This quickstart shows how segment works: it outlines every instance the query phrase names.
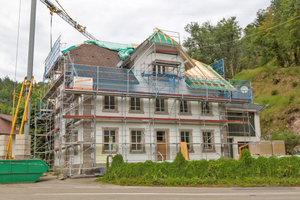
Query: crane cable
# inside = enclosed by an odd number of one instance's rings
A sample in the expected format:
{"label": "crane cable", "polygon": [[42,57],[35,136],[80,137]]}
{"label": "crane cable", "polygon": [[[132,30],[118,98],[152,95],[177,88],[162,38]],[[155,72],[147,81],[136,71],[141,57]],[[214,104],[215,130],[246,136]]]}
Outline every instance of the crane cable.
{"label": "crane cable", "polygon": [[[60,7],[63,11],[69,18],[73,20],[72,18],[61,5],[58,1],[59,0],[55,0]],[[76,29],[80,32],[84,31],[85,29],[86,28],[81,25],[79,24],[78,23]]]}
{"label": "crane cable", "polygon": [[58,4],[68,17],[72,19],[64,9],[60,4],[58,1],[59,0],[55,0]]}
{"label": "crane cable", "polygon": [[52,19],[53,13],[54,12],[50,11],[50,52],[52,49]]}
{"label": "crane cable", "polygon": [[21,0],[19,2],[19,12],[18,25],[17,40],[16,55],[15,69],[14,84],[14,94],[15,92],[16,84],[17,68],[18,55],[19,41],[20,24],[21,8]]}

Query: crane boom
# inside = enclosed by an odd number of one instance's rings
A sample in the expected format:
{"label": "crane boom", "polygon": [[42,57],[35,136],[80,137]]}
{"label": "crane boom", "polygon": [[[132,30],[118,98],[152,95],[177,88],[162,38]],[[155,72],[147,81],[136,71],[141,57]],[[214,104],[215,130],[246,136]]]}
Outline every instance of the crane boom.
{"label": "crane boom", "polygon": [[82,34],[87,38],[90,40],[98,41],[98,39],[97,39],[88,32],[84,29],[86,29],[86,27],[84,27],[78,23],[69,16],[63,8],[62,10],[58,8],[49,0],[39,0],[48,7],[51,13],[55,13],[68,23]]}

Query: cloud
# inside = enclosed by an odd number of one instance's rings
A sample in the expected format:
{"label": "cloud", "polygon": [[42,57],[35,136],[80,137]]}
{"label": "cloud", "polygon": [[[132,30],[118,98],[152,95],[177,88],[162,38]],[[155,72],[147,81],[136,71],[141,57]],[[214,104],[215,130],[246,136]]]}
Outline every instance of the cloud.
{"label": "cloud", "polygon": [[[181,41],[189,35],[184,31],[184,26],[191,22],[197,22],[201,24],[206,21],[210,21],[215,24],[224,17],[236,16],[242,27],[244,27],[255,19],[256,13],[259,9],[264,9],[270,5],[270,0],[230,0],[226,1],[218,0],[154,0],[150,1],[132,0],[112,0],[108,1],[102,0],[87,0],[83,1],[79,0],[58,0],[72,18],[82,25],[87,27],[87,31],[100,40],[130,44],[131,43],[140,43],[146,39],[152,32],[155,27],[179,32],[181,37]],[[2,1],[0,9],[0,57],[1,61],[0,68],[0,77],[8,76],[13,80],[16,61],[17,34],[19,11],[19,0],[13,1]],[[35,41],[34,68],[33,70],[36,81],[42,81],[44,69],[44,62],[50,50],[50,16],[48,8],[38,0],[37,1],[36,26]],[[30,11],[31,0],[22,0],[22,3],[18,59],[17,80],[22,81],[27,72],[28,43],[29,33]],[[52,32],[53,43],[61,34],[63,46],[67,47],[81,43],[87,39],[54,13],[53,17]]]}

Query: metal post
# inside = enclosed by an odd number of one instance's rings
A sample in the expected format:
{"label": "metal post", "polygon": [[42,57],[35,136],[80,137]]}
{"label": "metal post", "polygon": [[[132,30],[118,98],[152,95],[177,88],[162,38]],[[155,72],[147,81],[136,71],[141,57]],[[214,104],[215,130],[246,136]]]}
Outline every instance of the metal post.
{"label": "metal post", "polygon": [[[30,82],[32,77],[33,71],[34,52],[34,47],[35,29],[36,11],[36,0],[31,0],[31,8],[30,25],[29,44],[28,57],[27,76],[27,82]],[[31,96],[30,96],[27,109],[27,120],[24,125],[24,134],[29,135],[30,127],[30,122],[31,104]],[[26,85],[26,86],[25,92],[26,98],[29,91],[30,85]]]}

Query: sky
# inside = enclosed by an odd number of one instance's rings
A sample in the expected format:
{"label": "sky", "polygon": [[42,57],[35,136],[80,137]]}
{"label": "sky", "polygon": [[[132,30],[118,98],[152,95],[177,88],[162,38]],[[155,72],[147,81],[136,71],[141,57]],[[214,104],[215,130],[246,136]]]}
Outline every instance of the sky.
{"label": "sky", "polygon": [[[153,0],[151,1],[138,0],[59,0],[59,2],[70,16],[77,22],[85,27],[87,31],[99,40],[127,44],[139,44],[152,34],[155,27],[165,30],[179,32],[181,44],[190,35],[184,31],[184,27],[191,22],[197,22],[200,24],[209,21],[215,24],[224,17],[228,18],[232,16],[236,16],[240,26],[244,28],[256,18],[256,12],[260,9],[266,9],[270,4],[270,0]],[[29,42],[30,8],[31,0],[13,0],[6,1],[1,0],[0,15],[0,78],[8,76],[14,81],[16,72],[16,81],[21,82],[27,74],[28,48]],[[39,0],[37,0],[36,23],[33,74],[36,82],[43,81],[44,66],[44,62],[51,49],[50,42],[50,14],[48,8]],[[61,34],[61,50],[65,49],[71,46],[80,44],[87,40],[84,36],[62,19],[58,15],[54,14],[52,20],[52,37],[53,43]],[[19,43],[17,40],[18,31],[19,29]],[[21,1],[21,11],[19,15],[20,2]],[[18,29],[19,16],[20,18],[20,25]],[[49,0],[56,4],[55,0]]]}

